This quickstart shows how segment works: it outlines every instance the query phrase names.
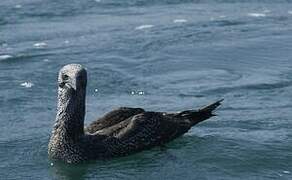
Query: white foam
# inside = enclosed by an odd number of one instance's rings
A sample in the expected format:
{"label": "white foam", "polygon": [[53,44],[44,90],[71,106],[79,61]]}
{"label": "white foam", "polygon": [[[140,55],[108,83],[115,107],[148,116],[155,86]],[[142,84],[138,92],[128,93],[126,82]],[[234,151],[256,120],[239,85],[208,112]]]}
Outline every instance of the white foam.
{"label": "white foam", "polygon": [[36,48],[43,48],[47,46],[47,43],[43,42],[38,42],[40,43],[35,43],[33,46]]}
{"label": "white foam", "polygon": [[49,62],[49,59],[45,59],[42,61],[46,62]]}
{"label": "white foam", "polygon": [[8,55],[0,55],[0,61],[3,60],[5,60],[13,57],[14,56]]}
{"label": "white foam", "polygon": [[30,82],[24,82],[20,84],[22,86],[28,88],[32,88],[30,87],[34,86],[34,84]]}
{"label": "white foam", "polygon": [[101,0],[93,0],[96,2],[101,2]]}
{"label": "white foam", "polygon": [[153,25],[147,24],[149,25],[142,25],[135,28],[137,30],[148,29],[154,27],[154,25]]}
{"label": "white foam", "polygon": [[290,174],[292,172],[288,171],[283,171],[284,174]]}
{"label": "white foam", "polygon": [[185,19],[176,19],[172,21],[175,23],[186,23],[188,21]]}
{"label": "white foam", "polygon": [[65,44],[69,44],[71,42],[69,40],[65,40],[64,42]]}
{"label": "white foam", "polygon": [[266,14],[262,13],[248,13],[248,16],[255,17],[266,17]]}

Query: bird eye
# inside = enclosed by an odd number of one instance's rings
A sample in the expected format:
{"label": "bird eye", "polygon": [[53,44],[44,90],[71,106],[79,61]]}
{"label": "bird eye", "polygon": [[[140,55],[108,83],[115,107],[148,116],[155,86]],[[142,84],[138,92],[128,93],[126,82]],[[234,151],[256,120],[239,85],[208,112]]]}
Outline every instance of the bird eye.
{"label": "bird eye", "polygon": [[65,81],[69,79],[69,76],[65,74],[62,74],[62,79]]}

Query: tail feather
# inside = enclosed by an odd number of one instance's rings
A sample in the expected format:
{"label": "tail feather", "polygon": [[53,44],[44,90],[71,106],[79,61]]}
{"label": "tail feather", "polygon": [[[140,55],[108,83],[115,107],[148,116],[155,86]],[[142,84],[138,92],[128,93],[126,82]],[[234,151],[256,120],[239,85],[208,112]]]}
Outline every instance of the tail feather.
{"label": "tail feather", "polygon": [[200,109],[199,108],[199,112],[203,113],[207,113],[211,115],[209,116],[215,116],[217,115],[212,112],[217,108],[217,107],[221,105],[221,102],[225,99],[221,99],[217,101],[216,102],[206,106]]}
{"label": "tail feather", "polygon": [[178,114],[176,115],[178,116],[189,119],[191,122],[191,124],[192,126],[207,119],[208,119],[213,116],[216,116],[216,114],[214,114],[214,110],[219,106],[221,105],[221,102],[225,99],[221,99],[217,101],[202,108],[198,110],[189,110],[181,112]]}

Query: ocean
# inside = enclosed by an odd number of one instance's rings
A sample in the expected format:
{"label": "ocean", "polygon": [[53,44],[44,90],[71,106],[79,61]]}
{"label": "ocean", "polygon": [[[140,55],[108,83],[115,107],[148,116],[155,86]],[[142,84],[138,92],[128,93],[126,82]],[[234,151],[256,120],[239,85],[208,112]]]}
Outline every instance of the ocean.
{"label": "ocean", "polygon": [[[288,0],[125,0],[72,0],[68,1],[54,0],[1,0],[0,6],[0,179],[101,179],[110,180],[123,179],[127,180],[196,179],[204,180],[265,179],[292,179],[292,1]],[[57,74],[61,67],[70,63],[79,63],[88,69],[88,80],[85,124],[88,124],[105,113],[120,106],[141,107],[150,111],[168,111],[173,112],[187,109],[198,108],[221,98],[225,99],[216,116],[194,127],[185,135],[167,144],[165,149],[155,148],[129,156],[106,161],[98,161],[77,165],[70,165],[62,163],[53,163],[48,159],[47,146],[56,113],[57,87]]]}

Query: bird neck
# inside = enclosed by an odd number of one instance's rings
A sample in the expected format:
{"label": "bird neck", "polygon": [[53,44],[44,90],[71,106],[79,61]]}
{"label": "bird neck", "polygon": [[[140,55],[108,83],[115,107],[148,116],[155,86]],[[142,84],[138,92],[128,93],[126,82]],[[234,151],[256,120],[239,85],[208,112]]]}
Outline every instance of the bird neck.
{"label": "bird neck", "polygon": [[86,95],[85,91],[77,94],[73,94],[70,98],[65,98],[61,97],[61,95],[57,98],[59,99],[58,104],[58,109],[56,117],[55,126],[54,124],[53,134],[57,135],[58,136],[64,136],[60,139],[66,140],[66,139],[70,140],[74,140],[79,138],[80,136],[84,135],[84,127],[85,105],[85,99]]}

